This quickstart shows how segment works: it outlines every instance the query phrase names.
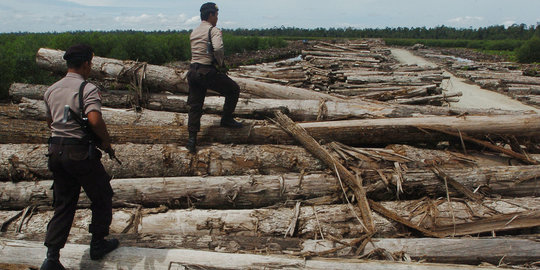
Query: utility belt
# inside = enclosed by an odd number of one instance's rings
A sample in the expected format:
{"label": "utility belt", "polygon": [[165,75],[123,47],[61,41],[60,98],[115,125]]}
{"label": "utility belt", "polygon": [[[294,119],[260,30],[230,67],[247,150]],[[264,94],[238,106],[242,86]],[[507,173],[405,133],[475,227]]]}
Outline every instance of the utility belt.
{"label": "utility belt", "polygon": [[82,138],[59,137],[50,137],[48,140],[48,144],[65,145],[86,145],[90,144],[90,141],[88,139]]}
{"label": "utility belt", "polygon": [[215,66],[213,65],[209,65],[197,63],[191,63],[190,65],[190,69],[197,71],[197,70],[202,69],[207,69],[205,70],[211,69],[215,69]]}

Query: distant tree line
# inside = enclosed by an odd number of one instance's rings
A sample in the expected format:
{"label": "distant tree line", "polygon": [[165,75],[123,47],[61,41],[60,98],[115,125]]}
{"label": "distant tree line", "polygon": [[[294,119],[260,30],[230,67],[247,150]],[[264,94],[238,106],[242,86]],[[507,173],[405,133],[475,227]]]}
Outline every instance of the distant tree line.
{"label": "distant tree line", "polygon": [[224,31],[235,35],[248,36],[268,36],[291,37],[317,37],[340,38],[396,38],[419,39],[451,39],[474,40],[498,40],[511,39],[528,40],[534,35],[535,31],[539,31],[540,25],[535,25],[528,26],[524,24],[514,25],[507,27],[500,25],[476,28],[456,28],[444,26],[439,26],[431,28],[422,27],[372,28],[359,29],[350,27],[346,28],[320,28],[308,29],[292,27],[278,27],[263,29],[229,29]]}

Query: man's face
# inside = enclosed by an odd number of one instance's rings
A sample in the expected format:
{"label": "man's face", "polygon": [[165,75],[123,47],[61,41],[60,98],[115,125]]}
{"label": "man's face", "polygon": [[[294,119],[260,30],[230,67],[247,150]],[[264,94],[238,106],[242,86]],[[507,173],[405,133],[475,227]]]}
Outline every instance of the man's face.
{"label": "man's face", "polygon": [[214,14],[210,14],[208,19],[208,23],[209,22],[214,26],[216,26],[218,21],[218,10],[217,12],[216,10],[215,15]]}

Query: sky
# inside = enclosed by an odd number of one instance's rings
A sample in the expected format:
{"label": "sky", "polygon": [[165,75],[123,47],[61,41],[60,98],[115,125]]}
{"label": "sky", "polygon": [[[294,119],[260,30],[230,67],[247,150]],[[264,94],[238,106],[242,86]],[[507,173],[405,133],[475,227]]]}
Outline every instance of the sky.
{"label": "sky", "polygon": [[[535,25],[540,22],[540,0],[374,0],[215,0],[220,10],[219,15],[218,27],[228,29],[245,28],[249,29],[258,28],[288,27],[309,28],[347,28],[424,27],[430,28],[443,25],[458,28],[475,28],[496,25],[508,26],[515,24]],[[189,30],[194,28],[200,23],[199,8],[206,1],[180,0],[0,0],[0,33],[11,32],[44,32],[129,30],[157,31],[162,30]]]}

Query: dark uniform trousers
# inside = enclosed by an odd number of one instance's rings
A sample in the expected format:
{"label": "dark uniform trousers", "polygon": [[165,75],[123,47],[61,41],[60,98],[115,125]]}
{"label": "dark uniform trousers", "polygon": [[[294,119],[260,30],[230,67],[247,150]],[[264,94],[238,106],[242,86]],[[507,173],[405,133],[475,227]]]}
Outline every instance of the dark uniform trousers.
{"label": "dark uniform trousers", "polygon": [[94,236],[103,237],[109,235],[109,229],[112,219],[112,201],[113,191],[110,184],[111,178],[105,170],[101,162],[101,152],[94,147],[88,144],[76,144],[52,143],[49,144],[49,155],[48,165],[53,174],[54,179],[53,186],[53,204],[55,209],[54,214],[48,225],[45,243],[46,247],[63,248],[66,242],[73,222],[81,187],[83,188],[87,196],[91,201],[92,218],[89,230]]}
{"label": "dark uniform trousers", "polygon": [[204,65],[195,63],[190,65],[190,70],[187,75],[189,88],[188,104],[190,107],[188,115],[188,132],[198,132],[200,129],[200,121],[203,111],[203,106],[207,90],[210,89],[216,91],[225,97],[222,117],[226,119],[232,117],[238,101],[240,89],[237,83],[235,82],[225,74],[217,71],[216,67],[209,65]]}

